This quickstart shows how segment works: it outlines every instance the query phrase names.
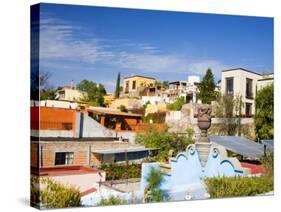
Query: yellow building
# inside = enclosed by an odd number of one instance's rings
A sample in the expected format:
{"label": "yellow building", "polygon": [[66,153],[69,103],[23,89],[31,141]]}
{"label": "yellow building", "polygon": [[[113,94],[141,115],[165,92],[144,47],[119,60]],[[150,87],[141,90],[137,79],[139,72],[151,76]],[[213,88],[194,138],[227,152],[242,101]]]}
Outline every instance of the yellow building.
{"label": "yellow building", "polygon": [[121,105],[125,106],[128,110],[140,109],[142,105],[141,104],[141,100],[132,98],[117,98],[119,99],[115,99],[110,106],[110,108],[117,109],[119,109]]}
{"label": "yellow building", "polygon": [[104,100],[104,103],[108,106],[110,106],[115,99],[115,95],[113,94],[108,94],[103,96]]}
{"label": "yellow building", "polygon": [[154,78],[137,75],[133,75],[135,76],[126,77],[124,78],[123,89],[123,94],[129,96],[140,96],[140,92],[144,91],[145,89],[146,88],[155,86],[156,82],[156,79]]}

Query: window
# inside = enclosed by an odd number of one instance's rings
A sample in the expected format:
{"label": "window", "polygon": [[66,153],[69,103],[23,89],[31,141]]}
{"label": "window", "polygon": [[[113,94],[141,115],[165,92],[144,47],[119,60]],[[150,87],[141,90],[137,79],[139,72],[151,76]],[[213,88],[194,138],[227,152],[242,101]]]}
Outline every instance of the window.
{"label": "window", "polygon": [[132,89],[136,89],[136,81],[133,81],[132,84]]}
{"label": "window", "polygon": [[125,93],[128,93],[129,89],[129,81],[126,81],[125,86]]}
{"label": "window", "polygon": [[145,158],[149,156],[149,152],[147,151],[141,151],[137,152],[117,153],[115,155],[115,160],[113,161],[118,162],[123,162],[127,160],[129,161],[136,160],[140,160]]}
{"label": "window", "polygon": [[247,117],[248,115],[252,115],[252,104],[250,103],[246,103],[246,113]]}
{"label": "window", "polygon": [[129,87],[129,81],[126,81],[126,85],[125,88],[128,89]]}
{"label": "window", "polygon": [[55,156],[55,165],[69,165],[73,164],[74,154],[73,152],[57,152]]}
{"label": "window", "polygon": [[246,98],[251,98],[252,99],[253,97],[252,86],[253,88],[252,83],[253,85],[253,80],[248,78],[246,78]]}
{"label": "window", "polygon": [[65,98],[65,91],[59,91],[59,98]]}
{"label": "window", "polygon": [[229,78],[226,78],[226,95],[228,95],[232,96],[233,94],[233,77]]}

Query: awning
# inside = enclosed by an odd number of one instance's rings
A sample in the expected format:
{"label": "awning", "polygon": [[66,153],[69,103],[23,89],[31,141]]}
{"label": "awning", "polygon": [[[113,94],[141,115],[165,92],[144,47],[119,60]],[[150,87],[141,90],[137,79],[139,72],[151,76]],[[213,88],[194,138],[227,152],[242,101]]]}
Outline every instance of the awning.
{"label": "awning", "polygon": [[209,137],[211,142],[212,142],[225,147],[228,150],[235,153],[239,154],[243,156],[257,159],[263,156],[264,152],[264,145],[239,136],[218,136],[210,135]]}
{"label": "awning", "polygon": [[153,148],[137,147],[131,147],[129,148],[112,148],[100,149],[96,149],[92,151],[93,153],[102,154],[113,154],[129,152],[139,152],[155,150],[158,148]]}

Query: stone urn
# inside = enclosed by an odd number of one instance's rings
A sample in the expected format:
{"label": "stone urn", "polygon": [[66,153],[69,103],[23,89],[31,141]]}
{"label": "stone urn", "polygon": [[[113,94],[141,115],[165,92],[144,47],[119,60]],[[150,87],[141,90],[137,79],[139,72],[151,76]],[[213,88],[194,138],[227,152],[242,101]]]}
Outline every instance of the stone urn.
{"label": "stone urn", "polygon": [[200,142],[209,142],[209,141],[208,137],[207,132],[211,125],[211,107],[208,105],[203,105],[198,108],[198,126],[201,131],[200,138]]}

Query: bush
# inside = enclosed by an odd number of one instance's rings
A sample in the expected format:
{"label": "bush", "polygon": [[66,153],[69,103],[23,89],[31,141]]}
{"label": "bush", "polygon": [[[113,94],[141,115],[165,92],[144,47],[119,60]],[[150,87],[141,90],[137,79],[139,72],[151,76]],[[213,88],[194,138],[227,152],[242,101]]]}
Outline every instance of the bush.
{"label": "bush", "polygon": [[175,102],[167,105],[167,107],[168,109],[173,111],[177,111],[181,110],[182,106],[185,104],[185,100],[184,97],[179,97]]}
{"label": "bush", "polygon": [[151,121],[152,119],[153,123],[165,123],[166,112],[155,112],[157,113],[152,113],[145,116],[143,120],[146,123],[150,123],[150,119]]}
{"label": "bush", "polygon": [[174,133],[169,133],[166,129],[162,131],[150,130],[149,130],[143,133],[138,133],[136,136],[136,142],[145,145],[145,147],[150,148],[158,148],[157,154],[155,156],[154,160],[159,161],[166,161],[168,160],[169,150],[173,150],[174,154],[176,154],[182,151],[185,151],[186,147],[190,144],[193,143],[192,138],[192,134],[191,130],[187,135],[182,135]]}
{"label": "bush", "polygon": [[54,181],[48,178],[46,178],[40,179],[39,177],[35,176],[31,176],[31,204],[37,206],[39,206],[45,208],[56,208],[75,207],[80,206],[80,198],[81,198],[79,190],[73,187],[69,187],[62,184]]}
{"label": "bush", "polygon": [[122,112],[128,112],[128,109],[125,107],[127,106],[121,105],[117,108]]}
{"label": "bush", "polygon": [[256,196],[254,195],[265,193],[273,190],[273,178],[263,176],[261,177],[232,177],[214,178],[210,178],[205,180],[206,186],[207,184],[209,195],[210,193],[211,198],[236,197],[247,196]]}
{"label": "bush", "polygon": [[122,199],[118,197],[111,196],[107,199],[101,199],[101,200],[98,204],[98,206],[103,206],[118,205],[127,204],[127,201]]}
{"label": "bush", "polygon": [[104,164],[100,166],[100,169],[106,171],[106,180],[113,180],[111,179],[118,180],[128,178],[140,178],[141,176],[141,165],[132,163],[133,164],[122,164],[113,163],[109,164]]}

